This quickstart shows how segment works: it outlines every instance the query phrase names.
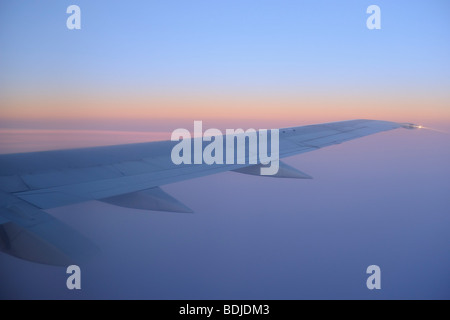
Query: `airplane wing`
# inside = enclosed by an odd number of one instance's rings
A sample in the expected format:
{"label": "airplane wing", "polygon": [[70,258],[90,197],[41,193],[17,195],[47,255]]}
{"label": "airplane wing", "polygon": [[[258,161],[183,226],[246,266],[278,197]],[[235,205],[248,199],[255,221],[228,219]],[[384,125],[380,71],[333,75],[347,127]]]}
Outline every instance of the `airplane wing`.
{"label": "airplane wing", "polygon": [[[23,259],[46,264],[66,266],[85,259],[96,253],[98,249],[79,233],[47,214],[43,210],[76,203],[94,200],[129,208],[175,212],[192,212],[190,209],[163,191],[160,186],[180,181],[227,171],[233,171],[246,174],[259,175],[261,165],[239,164],[185,164],[175,165],[171,159],[171,151],[177,141],[159,141],[155,142],[99,147],[0,155],[0,251]],[[372,120],[351,120],[346,121],[279,129],[279,156],[282,158],[307,152],[379,132],[400,128],[414,129],[420,127],[414,124]],[[280,161],[279,172],[272,177],[308,179],[310,176]]]}

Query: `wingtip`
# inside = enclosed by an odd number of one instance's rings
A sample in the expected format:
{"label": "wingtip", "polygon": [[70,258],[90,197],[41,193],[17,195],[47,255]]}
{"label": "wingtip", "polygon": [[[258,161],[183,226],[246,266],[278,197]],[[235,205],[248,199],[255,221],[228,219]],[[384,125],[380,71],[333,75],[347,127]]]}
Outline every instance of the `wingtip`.
{"label": "wingtip", "polygon": [[401,127],[407,129],[412,130],[417,129],[421,129],[424,127],[421,125],[410,123],[398,123]]}

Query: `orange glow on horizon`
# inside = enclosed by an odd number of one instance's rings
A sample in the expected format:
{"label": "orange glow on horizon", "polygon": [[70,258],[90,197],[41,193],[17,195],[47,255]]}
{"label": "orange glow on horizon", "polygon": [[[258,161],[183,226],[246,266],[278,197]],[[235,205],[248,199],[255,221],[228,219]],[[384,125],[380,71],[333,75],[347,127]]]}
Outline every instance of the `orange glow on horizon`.
{"label": "orange glow on horizon", "polygon": [[74,98],[52,97],[15,98],[1,102],[0,117],[4,122],[9,120],[46,121],[62,121],[81,122],[86,120],[102,122],[106,121],[125,122],[142,121],[155,122],[182,122],[196,120],[210,121],[219,124],[248,123],[280,125],[297,125],[307,122],[311,123],[361,118],[389,120],[403,122],[450,122],[449,100],[442,97],[431,98],[427,97],[369,97],[360,95],[348,96],[333,94],[326,96],[303,95],[232,96],[220,95],[161,97],[123,96],[106,98],[102,97],[82,96]]}

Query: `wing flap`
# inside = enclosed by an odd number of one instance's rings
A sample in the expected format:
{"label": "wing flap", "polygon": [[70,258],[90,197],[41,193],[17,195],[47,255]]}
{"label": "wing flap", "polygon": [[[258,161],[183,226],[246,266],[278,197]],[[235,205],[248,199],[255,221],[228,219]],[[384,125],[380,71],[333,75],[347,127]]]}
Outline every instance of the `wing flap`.
{"label": "wing flap", "polygon": [[42,209],[54,208],[71,204],[83,202],[88,201],[93,199],[86,197],[81,196],[75,193],[66,192],[62,192],[57,190],[35,190],[37,191],[27,193],[23,193],[17,194],[19,198]]}
{"label": "wing flap", "polygon": [[99,180],[115,178],[123,176],[117,169],[110,165],[104,165],[106,166],[101,166],[82,168],[65,169],[63,170],[41,172],[21,175],[22,180],[32,189],[43,189],[66,184],[73,184],[86,182],[94,180]]}

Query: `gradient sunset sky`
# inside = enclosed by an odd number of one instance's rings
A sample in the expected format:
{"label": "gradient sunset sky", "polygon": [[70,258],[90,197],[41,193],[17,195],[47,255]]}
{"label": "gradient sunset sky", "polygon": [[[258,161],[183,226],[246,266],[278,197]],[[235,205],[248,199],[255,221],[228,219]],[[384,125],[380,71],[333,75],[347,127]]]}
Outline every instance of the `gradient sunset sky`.
{"label": "gradient sunset sky", "polygon": [[[275,128],[350,119],[367,118],[416,123],[450,132],[450,0],[379,0],[291,0],[154,0],[150,1],[60,0],[19,1],[0,0],[0,154],[110,144],[169,139],[174,128],[192,128],[194,120],[204,120],[204,128]],[[32,263],[0,253],[0,299],[107,299],[450,299],[450,197],[450,136],[433,130],[396,130],[359,139],[285,159],[286,163],[310,175],[315,179],[273,179],[228,172],[162,186],[163,190],[195,211],[193,215],[125,209],[96,201],[51,209],[47,212],[92,240],[103,252],[82,266],[82,290],[66,290],[66,269]],[[367,290],[367,266],[375,264],[382,268],[382,290]],[[74,3],[81,7],[81,30],[66,29],[66,8]],[[381,30],[367,30],[367,6],[375,4],[381,7]]]}
{"label": "gradient sunset sky", "polygon": [[[0,3],[0,128],[41,129],[71,129],[149,131],[171,131],[180,126],[192,126],[192,120],[204,120],[209,127],[278,127],[359,118],[414,122],[432,126],[447,126],[450,122],[450,25],[448,1],[276,1],[270,0],[190,1],[17,1],[7,0]],[[82,30],[67,30],[66,25],[66,7],[75,3],[81,7]],[[367,7],[375,3],[381,7],[381,30],[366,29]]]}

